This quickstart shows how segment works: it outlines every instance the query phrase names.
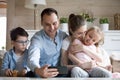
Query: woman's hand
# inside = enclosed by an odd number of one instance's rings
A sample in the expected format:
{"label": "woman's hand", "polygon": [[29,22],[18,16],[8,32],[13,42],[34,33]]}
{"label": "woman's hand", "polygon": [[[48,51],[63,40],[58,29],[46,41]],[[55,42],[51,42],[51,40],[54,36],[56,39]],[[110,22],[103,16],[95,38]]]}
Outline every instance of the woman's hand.
{"label": "woman's hand", "polygon": [[109,65],[105,67],[106,69],[112,72],[112,65]]}
{"label": "woman's hand", "polygon": [[93,61],[83,63],[79,65],[82,69],[89,70],[93,68],[94,67],[96,67],[96,63],[93,59]]}
{"label": "woman's hand", "polygon": [[43,78],[48,78],[57,76],[59,73],[57,69],[55,68],[49,68],[51,69],[47,68],[50,66],[46,65],[40,68],[36,68],[35,71],[36,74]]}
{"label": "woman's hand", "polygon": [[79,65],[79,67],[83,68],[81,69],[90,70],[92,67],[92,62],[86,62]]}

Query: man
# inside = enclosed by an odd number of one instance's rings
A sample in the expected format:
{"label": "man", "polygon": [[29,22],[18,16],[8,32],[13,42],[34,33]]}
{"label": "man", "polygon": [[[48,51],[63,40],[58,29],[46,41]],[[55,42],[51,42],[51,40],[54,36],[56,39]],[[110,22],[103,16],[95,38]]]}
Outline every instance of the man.
{"label": "man", "polygon": [[38,32],[32,37],[31,42],[29,49],[28,64],[28,65],[33,72],[35,72],[35,73],[37,76],[45,78],[50,77],[54,77],[58,75],[59,73],[57,69],[55,68],[47,68],[50,66],[55,66],[59,65],[58,62],[59,64],[60,56],[60,52],[63,40],[67,35],[66,34],[66,33],[59,30],[58,31],[59,25],[59,21],[58,14],[56,10],[52,8],[47,8],[43,10],[41,14],[41,24],[43,27],[43,29]]}

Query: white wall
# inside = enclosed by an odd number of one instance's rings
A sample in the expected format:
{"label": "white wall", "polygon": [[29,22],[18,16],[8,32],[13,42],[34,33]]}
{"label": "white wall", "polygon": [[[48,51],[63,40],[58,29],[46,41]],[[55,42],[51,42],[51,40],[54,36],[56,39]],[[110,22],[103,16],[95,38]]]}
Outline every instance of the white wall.
{"label": "white wall", "polygon": [[[68,17],[70,13],[80,14],[81,12],[85,12],[92,13],[95,18],[97,18],[97,20],[95,22],[96,25],[99,25],[98,21],[100,17],[105,17],[109,18],[110,22],[110,29],[114,29],[114,14],[119,13],[120,13],[120,0],[83,0],[85,1],[81,0],[73,0],[75,1],[71,0],[46,0],[47,4],[46,6],[38,6],[37,24],[37,29],[40,29],[40,18],[39,16],[42,10],[47,7],[51,7],[55,8],[58,12],[60,17],[62,16],[64,17]],[[33,10],[24,8],[24,0],[16,0],[16,4],[15,7],[16,5],[15,12],[15,21],[17,21],[17,23],[15,23],[15,26],[23,26],[27,29],[32,28],[33,30],[33,17],[34,19],[33,14]]]}
{"label": "white wall", "polygon": [[[58,12],[60,17],[68,17],[69,15],[69,14],[73,13],[78,14],[82,12],[85,12],[86,11],[93,14],[97,19],[95,22],[96,25],[100,25],[98,23],[98,19],[101,17],[105,17],[109,18],[110,22],[110,29],[114,29],[114,14],[119,13],[120,13],[120,0],[46,0],[47,4],[46,6],[38,6],[37,24],[37,29],[40,29],[41,28],[40,21],[40,16],[39,16],[41,12],[44,8],[49,7],[55,8]],[[28,30],[30,29],[34,29],[34,23],[33,25],[34,21],[34,13],[33,15],[34,11],[33,10],[24,8],[24,1],[26,0],[8,0],[8,8],[7,12],[8,10],[7,18],[8,16],[7,30],[8,34],[7,32],[7,45],[8,49],[11,47],[10,44],[9,32],[12,28],[20,26]]]}

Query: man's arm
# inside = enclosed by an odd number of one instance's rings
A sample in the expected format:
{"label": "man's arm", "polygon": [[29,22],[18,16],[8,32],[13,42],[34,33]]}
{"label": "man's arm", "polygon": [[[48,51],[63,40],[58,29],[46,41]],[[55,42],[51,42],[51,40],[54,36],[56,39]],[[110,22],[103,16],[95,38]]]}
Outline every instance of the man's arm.
{"label": "man's arm", "polygon": [[28,54],[29,52],[28,57],[28,66],[34,73],[34,69],[37,67],[40,68],[39,60],[40,58],[40,50],[36,47],[34,47],[30,46],[28,50]]}

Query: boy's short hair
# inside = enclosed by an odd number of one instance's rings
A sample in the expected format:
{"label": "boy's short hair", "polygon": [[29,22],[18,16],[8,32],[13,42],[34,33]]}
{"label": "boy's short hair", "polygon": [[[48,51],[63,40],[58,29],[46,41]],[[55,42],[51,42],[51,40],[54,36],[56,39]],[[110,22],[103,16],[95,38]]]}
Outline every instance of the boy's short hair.
{"label": "boy's short hair", "polygon": [[18,37],[19,36],[23,36],[28,37],[29,36],[27,32],[22,28],[20,27],[19,27],[12,29],[10,32],[10,34],[11,40],[16,41],[16,40]]}

